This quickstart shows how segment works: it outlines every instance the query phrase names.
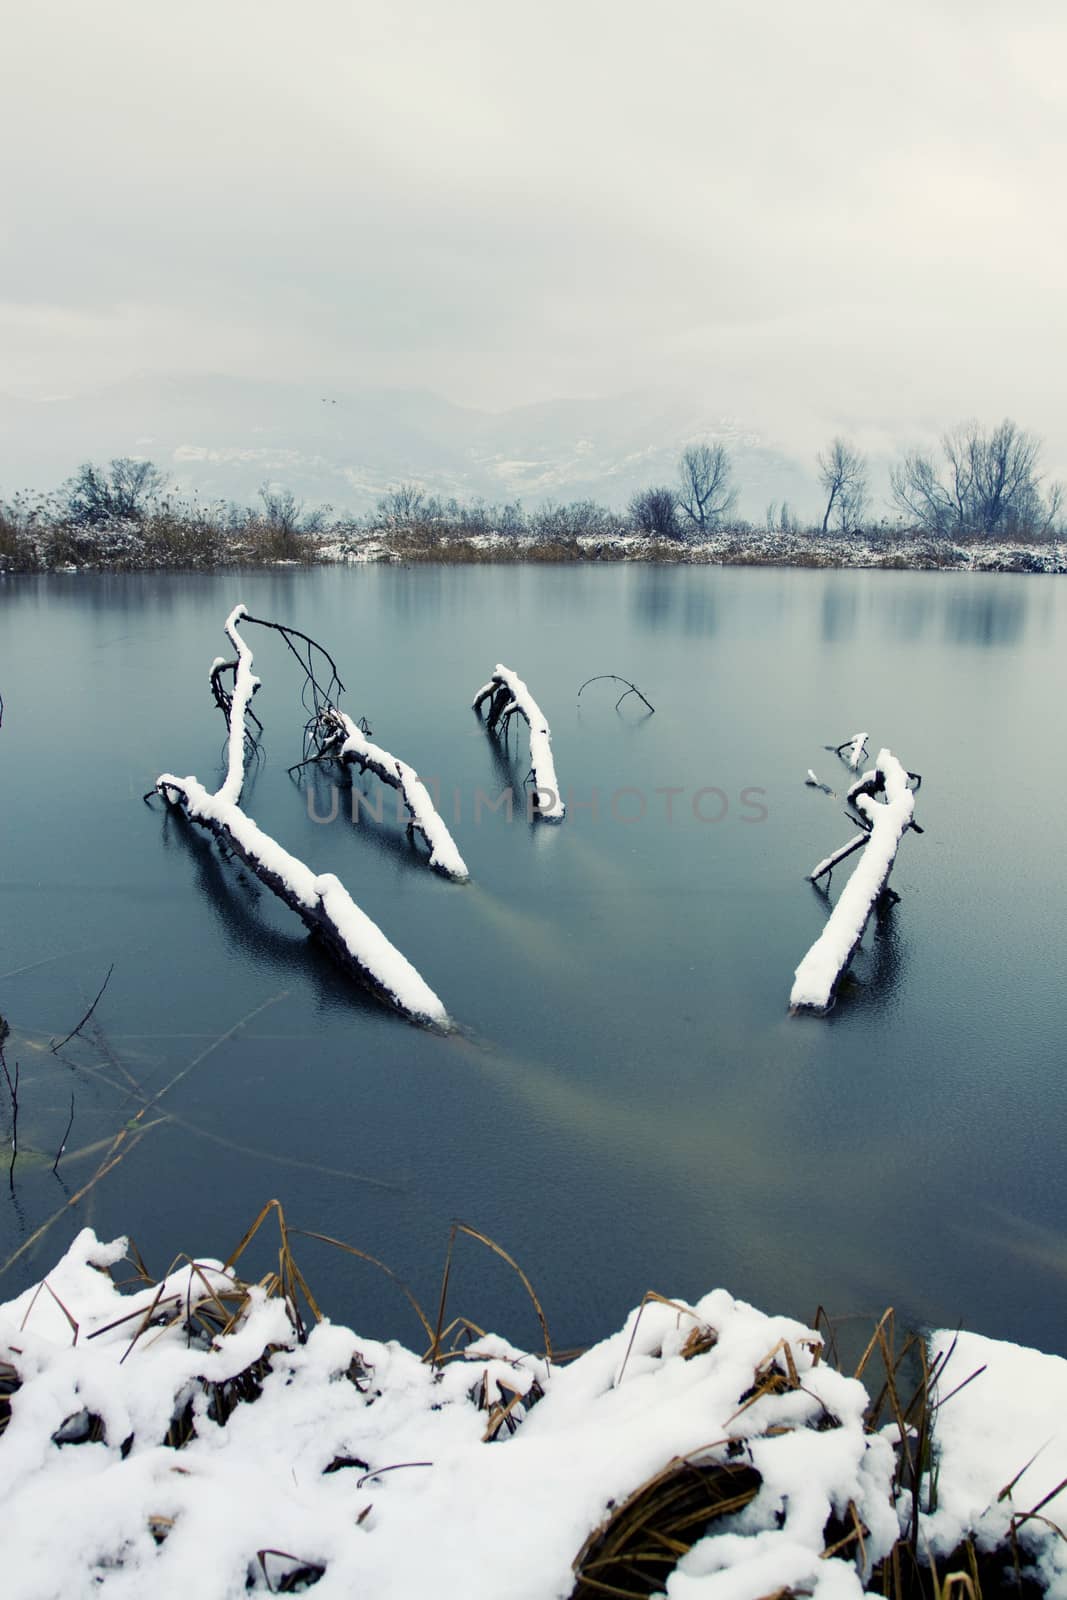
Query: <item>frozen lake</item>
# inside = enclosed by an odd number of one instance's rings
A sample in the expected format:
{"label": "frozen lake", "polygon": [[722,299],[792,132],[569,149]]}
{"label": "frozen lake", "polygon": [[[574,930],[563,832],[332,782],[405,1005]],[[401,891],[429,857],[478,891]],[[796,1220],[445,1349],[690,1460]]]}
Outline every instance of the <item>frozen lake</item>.
{"label": "frozen lake", "polygon": [[[639,566],[325,569],[187,577],[73,575],[0,581],[0,1005],[21,1070],[20,1137],[49,1158],[19,1161],[13,1191],[0,1183],[0,1260],[4,1260],[92,1174],[98,1150],[140,1105],[252,1012],[160,1101],[160,1119],[122,1162],[0,1279],[4,1298],[37,1276],[85,1221],[105,1235],[130,1231],[157,1273],[182,1249],[225,1255],[269,1196],[280,1196],[292,1223],[336,1235],[387,1261],[434,1310],[448,1224],[458,1216],[498,1238],[533,1278],[560,1348],[605,1335],[647,1288],[692,1298],[718,1283],[772,1311],[881,1311],[1067,1350],[1061,1303],[1067,1256],[1063,964],[1067,875],[1062,840],[1067,589],[1054,578]],[[351,716],[366,715],[379,742],[441,784],[442,810],[472,873],[468,887],[435,876],[395,822],[395,799],[354,827],[344,784],[334,822],[316,822],[286,767],[301,756],[300,677],[279,639],[250,628],[267,737],[245,806],[262,826],[319,870],[334,871],[444,1000],[459,1029],[446,1039],[406,1026],[351,986],[287,911],[196,833],[140,801],[162,769],[217,783],[224,731],[206,679],[236,601],[316,635],[337,659]],[[870,929],[837,1008],[826,1020],[787,1015],[792,971],[823,925],[827,909],[803,875],[852,831],[842,812],[846,767],[822,748],[863,728],[924,777],[915,812],[926,833],[905,837],[892,881],[902,900]],[[485,805],[529,768],[524,725],[504,757],[468,709],[497,660],[519,671],[547,714],[569,816],[555,829]],[[297,1253],[321,1301],[339,1321],[418,1343],[418,1324],[393,1286],[370,1268],[305,1241]],[[451,1309],[532,1343],[537,1324],[501,1263],[470,1245],[459,1255]],[[54,1057],[46,1047],[76,1022],[114,962],[95,1032]],[[632,698],[616,713],[611,684],[577,687],[600,671],[636,680],[657,709],[652,717]],[[58,1178],[49,1170],[74,1094],[75,1124]],[[331,776],[313,780],[317,814],[330,815]],[[804,787],[811,766],[838,798]]]}

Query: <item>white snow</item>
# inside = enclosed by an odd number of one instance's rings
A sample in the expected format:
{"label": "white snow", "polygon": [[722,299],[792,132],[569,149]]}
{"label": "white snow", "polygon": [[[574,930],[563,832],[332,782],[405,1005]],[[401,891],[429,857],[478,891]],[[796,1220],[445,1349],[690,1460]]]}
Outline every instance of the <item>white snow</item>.
{"label": "white snow", "polygon": [[260,681],[251,674],[252,652],[237,631],[236,625],[247,612],[243,604],[238,604],[227,618],[225,630],[238,654],[232,703],[229,716],[227,776],[218,793],[218,798],[227,804],[236,804],[240,800],[245,774],[244,758],[245,714],[253,696],[260,686]]}
{"label": "white snow", "polygon": [[865,731],[856,734],[853,738],[846,758],[849,766],[854,770],[858,769],[868,735]]}
{"label": "white snow", "polygon": [[995,1546],[1006,1540],[1013,1515],[1022,1517],[1046,1500],[1037,1519],[1022,1524],[1018,1536],[1036,1562],[1042,1587],[1053,1600],[1067,1600],[1067,1491],[1061,1488],[1067,1478],[1067,1361],[1035,1350],[969,1333],[941,1330],[929,1337],[930,1358],[952,1351],[938,1381],[940,1398],[935,1431],[937,1468],[936,1508],[922,1519],[922,1531],[935,1555],[949,1555],[967,1531],[976,1530],[980,1545]]}
{"label": "white snow", "polygon": [[861,938],[873,905],[887,880],[900,841],[912,819],[915,798],[908,786],[908,774],[891,752],[883,748],[877,757],[876,771],[883,774],[885,786],[884,802],[864,794],[855,795],[855,804],[871,823],[869,839],[821,934],[796,969],[790,1000],[791,1006],[822,1010],[829,1008],[836,984]]}
{"label": "white snow", "polygon": [[[415,1600],[559,1600],[571,1590],[571,1561],[608,1509],[678,1456],[721,1462],[731,1439],[764,1479],[756,1500],[721,1531],[699,1541],[666,1583],[667,1600],[750,1600],[791,1584],[828,1600],[853,1600],[863,1588],[851,1561],[821,1558],[827,1517],[852,1501],[866,1525],[869,1562],[886,1554],[901,1526],[891,1498],[892,1454],[888,1436],[863,1433],[864,1388],[817,1361],[818,1336],[789,1319],[767,1316],[717,1289],[693,1306],[648,1304],[617,1333],[563,1369],[488,1336],[437,1373],[408,1350],[323,1322],[299,1345],[281,1301],[255,1288],[234,1328],[209,1346],[182,1329],[189,1306],[233,1285],[216,1260],[194,1260],[154,1287],[122,1295],[101,1268],[121,1262],[126,1241],[103,1245],[86,1228],[41,1285],[0,1307],[0,1355],[22,1379],[0,1447],[0,1491],[5,1507],[4,1594],[12,1600],[77,1600],[86,1596],[223,1599],[266,1590],[255,1552],[275,1548],[326,1568],[314,1592],[324,1600],[359,1594]],[[922,1538],[945,1557],[972,1531],[986,1543],[1003,1541],[1013,1512],[1028,1512],[1067,1476],[1067,1362],[974,1335],[938,1333],[931,1340],[932,1356],[956,1339],[936,1411],[937,1505],[923,1517]],[[210,1418],[205,1386],[240,1374],[273,1348],[260,1399],[237,1407],[224,1427]],[[1020,1540],[1053,1600],[1067,1596],[1065,1548],[1045,1522],[1025,1523]],[[743,1397],[785,1339],[802,1386],[743,1407]],[[102,1418],[103,1442],[59,1445],[52,1441],[67,1420],[87,1411]],[[192,1397],[196,1436],[180,1451],[162,1445],[172,1416]],[[489,1406],[517,1395],[514,1435],[486,1441]],[[696,1325],[716,1331],[715,1347],[686,1361],[684,1340]],[[1051,1498],[1040,1514],[1062,1525],[1063,1496]],[[841,1426],[815,1430],[826,1409]],[[986,1370],[955,1395],[950,1391],[981,1366]],[[325,1472],[338,1458],[367,1463]],[[1008,1499],[1000,1493],[1026,1467]]]}
{"label": "white snow", "polygon": [[[104,1269],[122,1264],[127,1241],[102,1244],[85,1228],[43,1283],[0,1306],[0,1356],[20,1378],[0,1445],[0,1493],[4,1506],[4,1600],[142,1600],[233,1600],[267,1590],[256,1552],[275,1549],[324,1567],[315,1600],[563,1600],[573,1585],[572,1561],[611,1507],[678,1458],[750,1463],[763,1479],[754,1502],[696,1543],[666,1583],[667,1600],[752,1600],[792,1585],[824,1600],[855,1600],[865,1591],[850,1554],[823,1560],[826,1520],[852,1502],[866,1527],[867,1575],[905,1528],[910,1499],[892,1503],[892,1430],[864,1432],[865,1389],[822,1362],[819,1336],[791,1319],[767,1315],[717,1289],[692,1306],[654,1302],[630,1314],[624,1328],[563,1368],[488,1335],[436,1370],[395,1341],[381,1343],[324,1320],[300,1344],[281,1299],[255,1286],[230,1330],[212,1341],[187,1321],[191,1309],[236,1286],[217,1260],[196,1257],[157,1285],[120,1292]],[[1067,1478],[1067,1361],[975,1335],[931,1335],[931,1357],[957,1343],[940,1379],[935,1425],[936,1505],[922,1515],[921,1546],[944,1558],[973,1532],[984,1547],[1004,1541],[1013,1514],[1032,1510]],[[1047,1522],[1064,1527],[1066,1489],[1020,1529],[1020,1545],[1052,1600],[1067,1600],[1067,1546]],[[267,1352],[270,1360],[258,1400],[238,1404],[224,1425],[211,1417],[207,1387],[240,1375]],[[773,1359],[784,1377],[792,1359],[801,1387],[744,1401]],[[103,1440],[57,1444],[63,1425],[86,1411],[102,1419]],[[191,1399],[195,1433],[181,1450],[163,1444],[170,1422]],[[685,1341],[695,1327],[718,1336],[711,1348],[686,1360]],[[516,1397],[508,1433],[486,1409]]]}
{"label": "white snow", "polygon": [[536,815],[546,821],[562,821],[566,808],[561,796],[551,748],[551,734],[548,722],[525,682],[509,668],[498,663],[489,683],[480,689],[473,703],[474,709],[499,686],[505,686],[512,697],[501,713],[500,722],[505,723],[513,714],[521,714],[529,726],[531,767],[536,788]]}
{"label": "white snow", "polygon": [[428,791],[412,767],[370,741],[355,722],[343,712],[334,710],[333,714],[343,724],[346,736],[338,754],[341,759],[350,758],[373,771],[383,781],[399,789],[414,826],[422,835],[430,850],[429,865],[460,881],[469,879],[468,869],[450,833],[435,807]]}
{"label": "white snow", "polygon": [[[561,1600],[573,1586],[572,1560],[608,1510],[679,1455],[723,1462],[729,1442],[763,1475],[763,1489],[725,1534],[700,1541],[667,1585],[671,1600],[765,1595],[768,1581],[802,1583],[827,1600],[860,1596],[862,1585],[847,1559],[821,1560],[827,1516],[853,1500],[868,1527],[871,1559],[886,1552],[899,1531],[889,1492],[893,1457],[887,1439],[863,1433],[864,1387],[818,1362],[819,1337],[791,1319],[767,1316],[718,1289],[692,1307],[649,1304],[619,1332],[562,1369],[491,1337],[436,1371],[397,1343],[379,1343],[323,1321],[298,1345],[279,1302],[255,1290],[248,1314],[210,1350],[188,1341],[180,1325],[147,1331],[129,1348],[155,1291],[121,1296],[94,1264],[118,1258],[124,1242],[103,1247],[84,1229],[48,1280],[79,1327],[76,1336],[50,1295],[26,1293],[0,1309],[0,1359],[13,1362],[22,1379],[0,1447],[0,1490],[5,1508],[4,1600],[76,1600],[93,1595],[132,1600],[238,1600],[251,1573],[265,1592],[255,1552],[270,1547],[325,1566],[315,1599]],[[242,1370],[269,1346],[275,1347],[259,1400],[238,1406],[224,1427],[211,1420],[199,1378],[219,1381]],[[785,1338],[803,1386],[740,1408],[761,1367]],[[542,1388],[545,1397],[512,1411],[517,1431],[487,1443],[487,1413],[477,1405],[484,1382],[490,1397]],[[67,1417],[86,1409],[103,1417],[105,1441],[57,1446],[51,1438]],[[193,1394],[197,1436],[180,1451],[161,1444],[171,1416]],[[201,1285],[195,1268],[185,1267],[167,1281],[166,1292],[178,1306]],[[697,1323],[717,1332],[715,1348],[687,1360],[680,1352]],[[368,1463],[324,1472],[340,1456]],[[225,1280],[216,1262],[202,1271],[213,1285]],[[841,1426],[817,1430],[827,1410]]]}

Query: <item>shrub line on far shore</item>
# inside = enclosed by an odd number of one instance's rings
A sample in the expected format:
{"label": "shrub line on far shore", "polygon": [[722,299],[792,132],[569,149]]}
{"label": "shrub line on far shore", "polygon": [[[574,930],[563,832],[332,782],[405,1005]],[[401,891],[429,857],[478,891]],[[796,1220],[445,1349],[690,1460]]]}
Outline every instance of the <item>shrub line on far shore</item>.
{"label": "shrub line on far shore", "polygon": [[181,517],[170,513],[131,523],[82,530],[59,526],[19,530],[0,518],[0,575],[67,572],[199,571],[336,564],[447,565],[543,564],[632,562],[667,565],[779,566],[818,569],[938,570],[1060,574],[1067,572],[1067,544],[1060,542],[958,542],[934,539],[908,530],[842,536],[728,528],[699,540],[664,540],[626,532],[585,537],[444,533],[428,528],[336,528],[324,533],[287,534],[260,523],[234,533],[199,516]]}

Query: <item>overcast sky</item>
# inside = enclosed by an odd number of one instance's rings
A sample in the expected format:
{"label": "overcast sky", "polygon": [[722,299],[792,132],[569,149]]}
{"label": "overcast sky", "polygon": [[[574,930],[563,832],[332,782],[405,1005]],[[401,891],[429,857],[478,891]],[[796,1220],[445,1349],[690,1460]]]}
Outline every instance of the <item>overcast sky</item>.
{"label": "overcast sky", "polygon": [[3,178],[0,389],[37,394],[77,389],[133,371],[218,372],[432,388],[462,403],[492,406],[669,384],[801,443],[829,421],[865,437],[1007,413],[1047,435],[1052,466],[1067,471],[1067,420],[1063,413],[1067,9],[1061,0],[656,0],[302,0],[38,0],[8,9],[0,67]]}

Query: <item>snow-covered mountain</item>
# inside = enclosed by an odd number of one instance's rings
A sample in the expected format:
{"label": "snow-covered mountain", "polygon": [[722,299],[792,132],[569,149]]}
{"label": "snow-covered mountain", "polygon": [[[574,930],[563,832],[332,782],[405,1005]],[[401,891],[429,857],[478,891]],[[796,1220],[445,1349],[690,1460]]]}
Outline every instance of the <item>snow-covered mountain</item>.
{"label": "snow-covered mountain", "polygon": [[89,392],[34,400],[0,395],[0,496],[56,486],[82,462],[124,455],[147,457],[167,472],[179,488],[209,500],[252,501],[264,481],[290,488],[309,503],[328,502],[339,510],[367,511],[384,491],[402,481],[414,481],[437,494],[526,504],[591,497],[614,506],[623,506],[637,489],[675,480],[679,451],[687,442],[723,440],[732,451],[742,514],[761,519],[768,503],[786,500],[802,512],[813,509],[819,498],[811,464],[798,462],[731,417],[670,390],[598,398],[553,400],[494,413],[462,407],[429,392],[244,380],[229,377],[165,378],[152,375],[134,378]]}

